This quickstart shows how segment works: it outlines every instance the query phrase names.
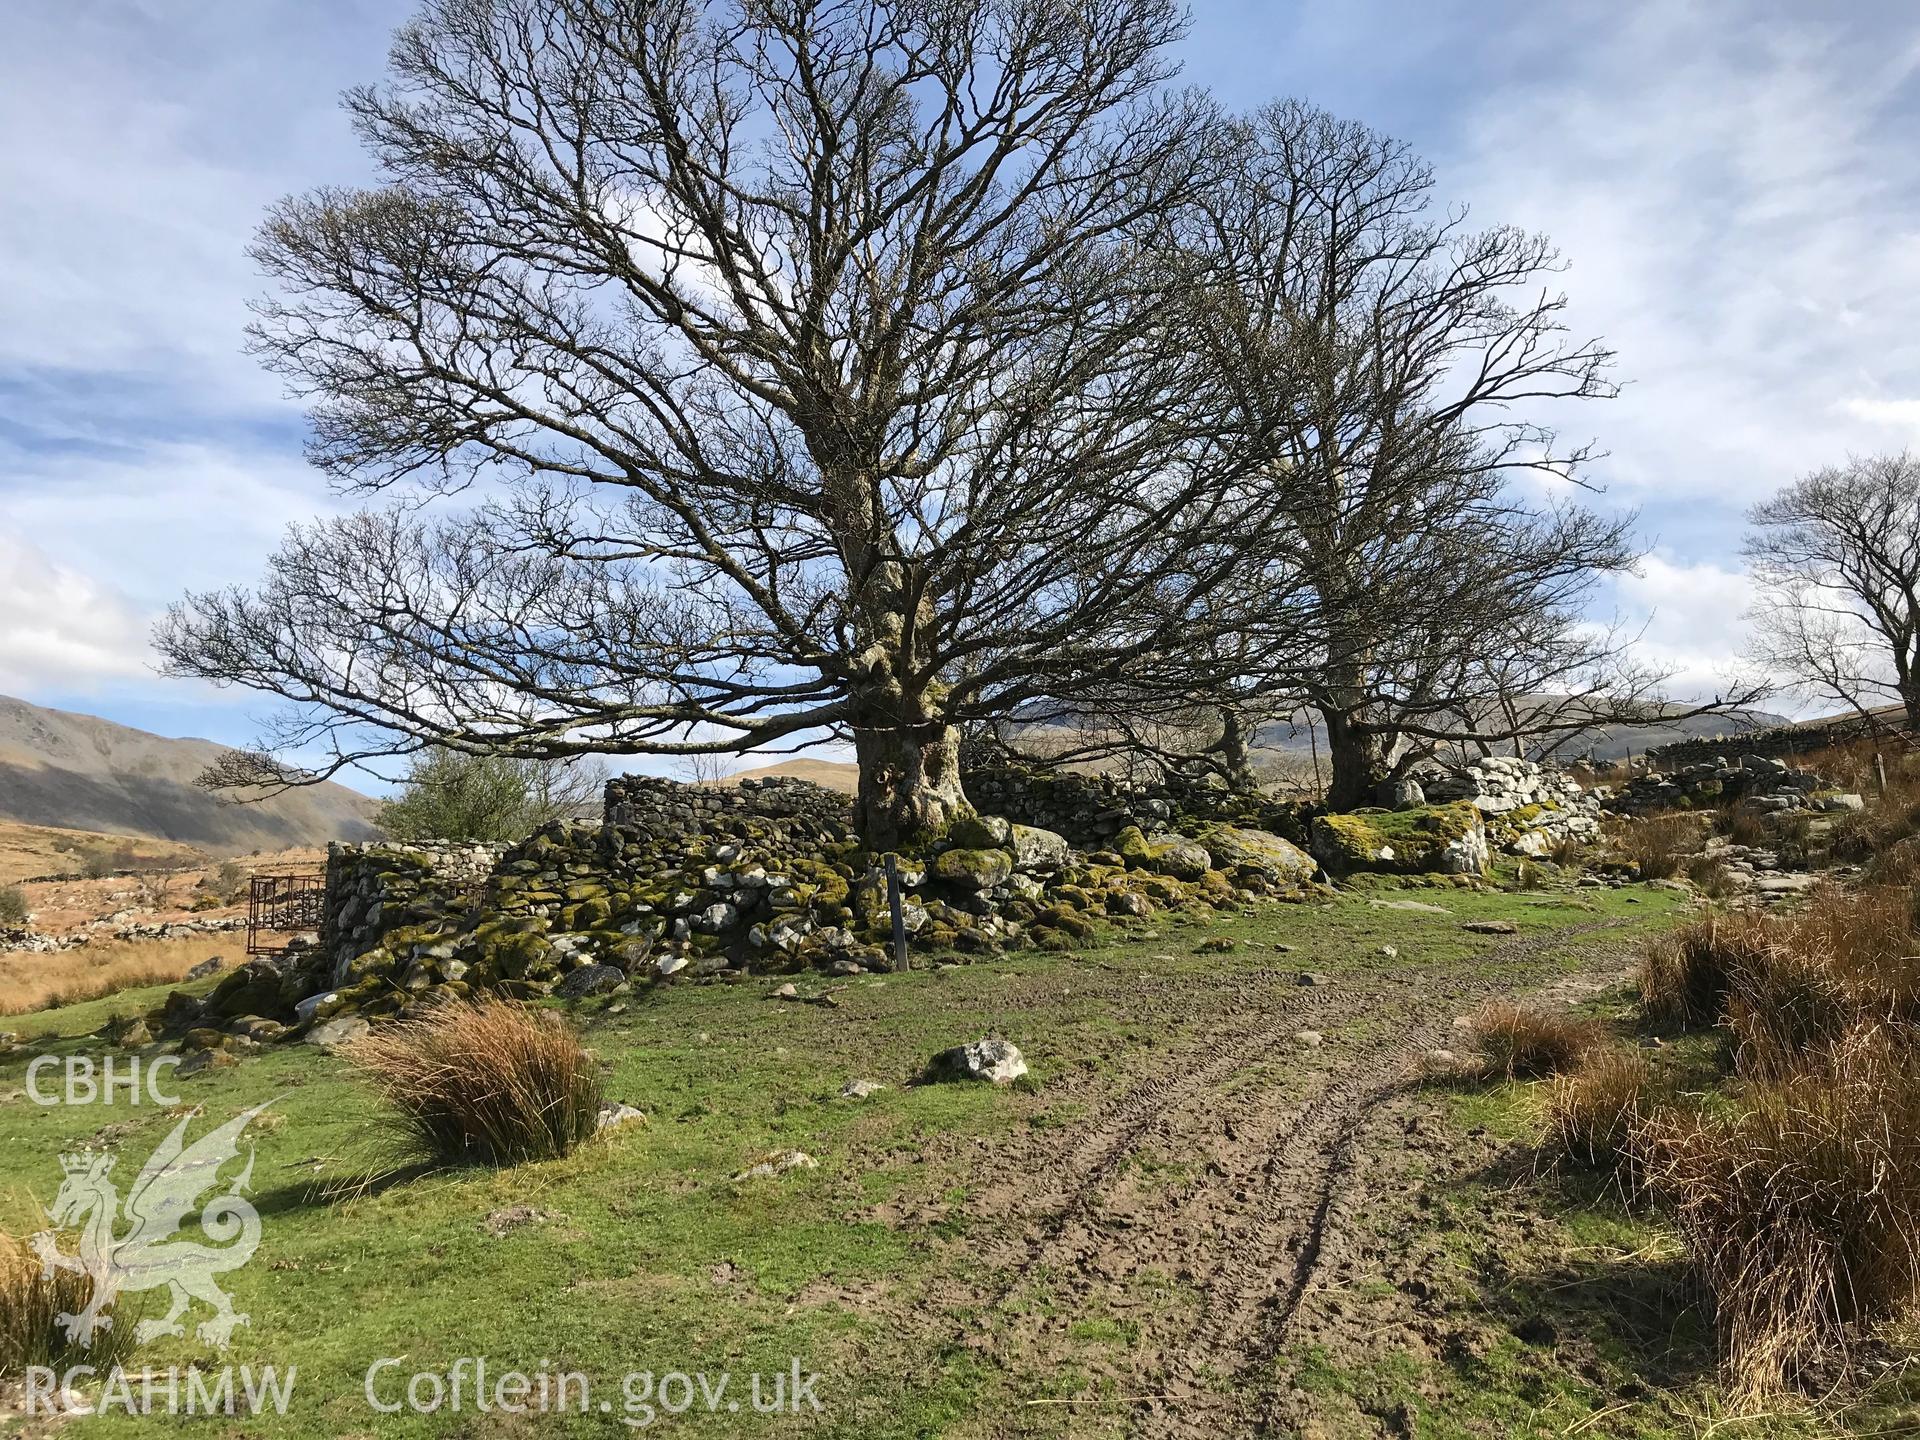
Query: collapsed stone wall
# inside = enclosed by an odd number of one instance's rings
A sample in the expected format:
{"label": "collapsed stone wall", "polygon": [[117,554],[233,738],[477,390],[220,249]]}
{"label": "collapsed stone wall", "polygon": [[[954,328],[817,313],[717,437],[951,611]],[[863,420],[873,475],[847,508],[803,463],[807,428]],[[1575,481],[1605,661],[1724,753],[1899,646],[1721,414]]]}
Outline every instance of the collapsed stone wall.
{"label": "collapsed stone wall", "polygon": [[[679,976],[722,978],[814,967],[845,974],[887,966],[891,916],[882,858],[866,853],[853,833],[848,798],[803,782],[786,780],[721,790],[628,776],[609,785],[607,822],[555,822],[514,846],[338,846],[330,855],[326,926],[320,945],[281,960],[250,962],[200,1002],[181,994],[155,1021],[282,1039],[351,1015],[407,1015],[428,1004],[486,989],[514,996],[582,995]],[[1126,824],[1095,850],[1077,849],[1057,832],[984,815],[960,821],[929,855],[899,860],[904,922],[915,954],[961,958],[1023,947],[1070,948],[1104,924],[1135,925],[1162,909],[1238,908],[1260,898],[1302,899],[1314,892],[1315,861],[1280,837],[1226,824],[1192,824],[1190,834]]]}
{"label": "collapsed stone wall", "polygon": [[341,973],[354,958],[377,945],[385,933],[400,926],[437,922],[472,909],[481,898],[485,885],[509,847],[500,843],[462,842],[364,842],[331,844],[328,851],[320,944],[332,974]]}
{"label": "collapsed stone wall", "polygon": [[1863,796],[1837,793],[1826,778],[1810,770],[1792,768],[1779,758],[1750,753],[1734,761],[1723,756],[1683,766],[1668,772],[1636,777],[1605,802],[1608,809],[1629,815],[1674,810],[1732,807],[1763,815],[1799,810],[1845,811],[1863,809]]}

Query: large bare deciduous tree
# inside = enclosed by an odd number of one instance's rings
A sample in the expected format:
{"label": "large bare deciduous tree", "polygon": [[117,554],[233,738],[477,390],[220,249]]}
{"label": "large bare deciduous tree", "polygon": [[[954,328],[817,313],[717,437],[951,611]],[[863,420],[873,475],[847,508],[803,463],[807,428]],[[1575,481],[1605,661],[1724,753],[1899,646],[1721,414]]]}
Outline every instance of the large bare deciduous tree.
{"label": "large bare deciduous tree", "polygon": [[1920,459],[1905,453],[1851,458],[1847,463],[1813,472],[1752,509],[1745,553],[1756,590],[1754,659],[1819,697],[1872,721],[1880,708],[1898,706],[1906,727],[1920,729]]}
{"label": "large bare deciduous tree", "polygon": [[[1652,676],[1628,664],[1616,633],[1589,625],[1586,612],[1600,578],[1630,568],[1637,556],[1629,517],[1607,517],[1569,499],[1591,452],[1561,445],[1542,415],[1553,404],[1612,396],[1609,349],[1568,332],[1558,256],[1546,238],[1508,227],[1472,231],[1458,214],[1434,214],[1432,172],[1398,142],[1296,102],[1265,108],[1227,134],[1227,179],[1167,216],[1170,230],[1202,276],[1190,328],[1231,407],[1229,423],[1266,447],[1266,472],[1286,518],[1273,572],[1299,578],[1312,598],[1301,631],[1308,655],[1269,673],[1270,692],[1321,715],[1333,769],[1328,802],[1339,809],[1372,802],[1385,782],[1440,743],[1483,743],[1656,715]],[[1553,694],[1551,703],[1505,704],[1530,694]]]}
{"label": "large bare deciduous tree", "polygon": [[[935,829],[964,810],[956,727],[1137,669],[1174,682],[1171,637],[1203,638],[1239,623],[1214,598],[1271,520],[1273,487],[1235,484],[1243,443],[1170,315],[1185,274],[1153,240],[1161,216],[1210,184],[1209,103],[1165,85],[1180,19],[1171,0],[433,0],[395,39],[390,84],[353,91],[345,103],[386,179],[374,190],[321,190],[278,207],[254,251],[277,285],[254,330],[259,353],[312,402],[312,461],[350,491],[392,491],[394,504],[294,530],[255,589],[190,595],[158,637],[173,672],[244,685],[294,701],[271,746],[331,754],[317,772],[426,746],[520,755],[735,752],[839,734],[857,747],[862,833],[883,845]],[[1512,272],[1503,244],[1467,269]],[[1582,366],[1581,353],[1521,374]]]}

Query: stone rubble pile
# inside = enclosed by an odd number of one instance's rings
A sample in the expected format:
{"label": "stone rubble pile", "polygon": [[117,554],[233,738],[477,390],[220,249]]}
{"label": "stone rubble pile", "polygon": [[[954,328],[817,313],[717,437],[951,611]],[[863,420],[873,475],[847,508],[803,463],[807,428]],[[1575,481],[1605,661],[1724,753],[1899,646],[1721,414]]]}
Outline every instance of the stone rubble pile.
{"label": "stone rubble pile", "polygon": [[1395,805],[1314,817],[1309,847],[1331,869],[1480,876],[1488,872],[1494,852],[1538,858],[1566,843],[1586,844],[1601,836],[1600,795],[1584,791],[1568,774],[1520,757],[1489,756],[1456,768],[1431,763],[1392,787]]}
{"label": "stone rubble pile", "polygon": [[1747,753],[1736,762],[1721,757],[1684,766],[1674,771],[1637,776],[1605,802],[1607,809],[1626,814],[1643,814],[1667,810],[1734,806],[1739,810],[1762,815],[1801,811],[1842,812],[1863,809],[1864,799],[1857,794],[1837,792],[1826,779],[1811,771],[1792,768],[1779,759]]}
{"label": "stone rubble pile", "polygon": [[1597,839],[1601,831],[1601,797],[1588,792],[1564,772],[1521,757],[1487,755],[1464,766],[1425,775],[1421,781],[1427,800],[1468,803],[1487,817],[1493,842],[1509,854],[1538,857],[1565,843],[1587,843]]}
{"label": "stone rubble pile", "polygon": [[128,922],[116,916],[95,921],[78,930],[58,935],[44,934],[25,927],[0,927],[0,952],[53,953],[106,941],[152,941],[244,931],[248,925],[244,917],[158,922]]}

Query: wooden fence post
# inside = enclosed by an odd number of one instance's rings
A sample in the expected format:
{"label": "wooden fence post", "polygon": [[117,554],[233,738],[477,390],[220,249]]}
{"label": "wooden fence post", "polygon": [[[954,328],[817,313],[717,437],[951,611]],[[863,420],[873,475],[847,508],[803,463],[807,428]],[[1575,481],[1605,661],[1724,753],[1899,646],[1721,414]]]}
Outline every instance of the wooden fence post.
{"label": "wooden fence post", "polygon": [[892,968],[896,971],[906,971],[909,966],[900,879],[897,856],[890,851],[885,857],[885,870],[892,931]]}

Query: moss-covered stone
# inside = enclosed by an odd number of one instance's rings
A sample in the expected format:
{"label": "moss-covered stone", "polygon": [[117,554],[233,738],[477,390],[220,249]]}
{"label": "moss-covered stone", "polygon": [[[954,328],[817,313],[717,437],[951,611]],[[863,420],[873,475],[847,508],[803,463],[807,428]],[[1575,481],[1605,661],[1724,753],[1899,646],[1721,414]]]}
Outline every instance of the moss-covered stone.
{"label": "moss-covered stone", "polygon": [[937,879],[960,888],[975,891],[985,891],[1005,882],[1013,872],[1013,857],[1010,851],[1001,849],[958,848],[942,851],[933,861],[930,872]]}
{"label": "moss-covered stone", "polygon": [[1371,870],[1395,873],[1484,871],[1489,861],[1484,820],[1479,810],[1467,801],[1395,811],[1372,809],[1316,817],[1313,823],[1313,853],[1330,868],[1345,872]]}

